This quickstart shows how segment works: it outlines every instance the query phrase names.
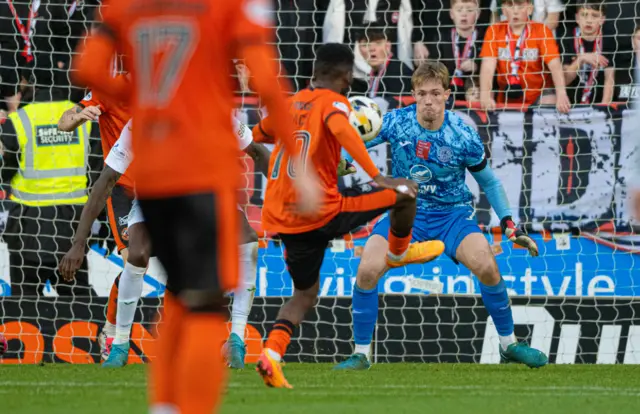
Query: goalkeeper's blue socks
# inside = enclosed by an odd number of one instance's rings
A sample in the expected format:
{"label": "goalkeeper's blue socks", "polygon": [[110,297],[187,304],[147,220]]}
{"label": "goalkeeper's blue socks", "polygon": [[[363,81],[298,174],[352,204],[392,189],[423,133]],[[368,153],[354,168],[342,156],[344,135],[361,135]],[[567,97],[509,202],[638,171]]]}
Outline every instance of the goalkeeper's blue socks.
{"label": "goalkeeper's blue socks", "polygon": [[506,286],[502,277],[496,286],[487,286],[481,283],[479,284],[484,305],[489,314],[492,318],[500,338],[500,345],[504,350],[511,344],[517,342],[514,333],[514,325],[512,312]]}
{"label": "goalkeeper's blue socks", "polygon": [[369,290],[361,289],[356,282],[354,286],[352,298],[352,307],[353,327],[355,343],[355,353],[359,353],[363,354],[369,358],[371,351],[371,345],[378,314],[378,292],[377,287]]}

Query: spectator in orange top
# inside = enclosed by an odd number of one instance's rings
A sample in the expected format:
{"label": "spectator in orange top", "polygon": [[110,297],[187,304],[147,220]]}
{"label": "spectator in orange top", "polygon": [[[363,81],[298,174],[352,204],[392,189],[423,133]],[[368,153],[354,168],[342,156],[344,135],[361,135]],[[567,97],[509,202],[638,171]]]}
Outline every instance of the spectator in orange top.
{"label": "spectator in orange top", "polygon": [[[488,28],[480,55],[483,59],[480,74],[480,98],[483,109],[494,109],[496,103],[513,103],[529,105],[539,102],[544,90],[550,88],[552,84],[545,70],[545,65],[550,70],[556,94],[556,107],[559,112],[566,113],[571,109],[565,86],[563,70],[558,47],[550,30],[542,23],[530,21],[529,17],[534,9],[531,0],[507,0],[502,3],[503,11],[508,21],[494,24]],[[493,78],[497,71],[498,89],[497,99],[493,99],[491,90]]]}

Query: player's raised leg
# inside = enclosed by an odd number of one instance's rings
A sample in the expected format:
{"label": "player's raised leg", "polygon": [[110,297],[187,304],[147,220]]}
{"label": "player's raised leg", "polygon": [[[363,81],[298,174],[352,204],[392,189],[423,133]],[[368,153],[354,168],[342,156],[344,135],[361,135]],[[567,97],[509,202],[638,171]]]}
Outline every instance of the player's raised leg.
{"label": "player's raised leg", "polygon": [[473,233],[467,235],[458,246],[456,252],[456,258],[472,272],[479,279],[481,293],[484,305],[493,321],[499,336],[501,360],[508,362],[517,362],[522,363],[532,368],[537,368],[548,364],[548,357],[542,352],[529,346],[523,342],[517,342],[514,332],[514,325],[512,311],[505,283],[500,274],[494,255],[486,238],[480,233]]}
{"label": "player's raised leg", "polygon": [[149,263],[151,244],[140,208],[137,202],[134,202],[129,217],[129,261],[126,263],[120,279],[117,306],[118,311],[116,317],[116,332],[107,361],[103,362],[103,367],[123,367],[127,362],[130,345],[130,334],[138,302],[142,294],[144,276]]}
{"label": "player's raised leg", "polygon": [[258,362],[258,368],[268,386],[289,388],[291,387],[285,379],[280,366],[281,359],[285,354],[295,327],[301,323],[306,313],[315,306],[319,285],[319,274],[325,251],[330,240],[337,238],[370,221],[390,208],[391,223],[387,237],[392,241],[381,255],[383,268],[389,263],[425,263],[438,257],[444,250],[444,243],[437,241],[410,244],[412,228],[416,210],[415,197],[404,194],[397,194],[393,191],[367,186],[372,193],[362,194],[362,187],[345,190],[341,212],[319,230],[296,234],[280,234],[286,249],[286,261],[295,287],[293,296],[281,309],[265,345],[265,349]]}
{"label": "player's raised leg", "polygon": [[245,337],[245,331],[251,309],[253,302],[256,284],[257,259],[258,247],[258,238],[243,212],[239,211],[241,225],[240,266],[240,277],[237,289],[234,291],[231,315],[231,332],[225,346],[225,356],[228,366],[236,369],[240,369],[244,368],[244,361],[246,352]]}

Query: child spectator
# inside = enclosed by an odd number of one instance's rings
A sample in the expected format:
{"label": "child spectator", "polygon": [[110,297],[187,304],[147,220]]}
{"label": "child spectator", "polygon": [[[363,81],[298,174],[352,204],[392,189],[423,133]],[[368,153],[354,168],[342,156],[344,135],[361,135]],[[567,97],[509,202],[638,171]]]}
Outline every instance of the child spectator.
{"label": "child spectator", "polygon": [[[559,26],[561,14],[565,11],[564,0],[533,0],[533,9],[532,20],[543,23],[553,31]],[[502,0],[492,0],[490,7],[493,17],[493,21],[506,20],[506,16],[500,14],[500,11]]]}
{"label": "child spectator", "polygon": [[393,96],[411,93],[411,69],[405,64],[395,58],[392,52],[392,44],[388,39],[384,30],[380,28],[370,28],[358,34],[357,43],[358,51],[367,63],[364,72],[364,78],[355,78],[350,91],[355,93],[364,94],[371,98]]}
{"label": "child spectator", "polygon": [[552,85],[545,70],[545,64],[551,72],[556,93],[556,107],[559,112],[566,113],[571,109],[565,87],[563,70],[557,45],[550,30],[542,23],[529,21],[529,17],[533,10],[532,0],[502,0],[503,13],[507,16],[507,21],[494,24],[490,26],[485,36],[480,56],[483,57],[480,74],[480,98],[483,109],[494,109],[497,101],[493,99],[491,90],[494,75],[497,73],[498,94],[497,103],[514,103],[530,105],[538,102],[544,90]]}
{"label": "child spectator", "polygon": [[468,77],[465,82],[465,100],[470,103],[479,102],[480,99],[479,80],[476,76],[472,77]]}
{"label": "child spectator", "polygon": [[478,0],[452,0],[450,14],[454,27],[440,28],[440,41],[433,45],[433,50],[430,54],[434,59],[439,60],[447,67],[451,76],[450,82],[453,100],[465,100],[465,82],[474,75],[479,73],[480,62],[478,59],[484,33],[475,26],[479,15]]}
{"label": "child spectator", "polygon": [[576,16],[577,27],[574,29],[573,36],[566,36],[561,41],[562,58],[564,66],[564,75],[569,97],[572,104],[610,103],[613,98],[615,78],[615,73],[613,65],[613,58],[615,51],[615,40],[611,37],[603,35],[602,28],[605,21],[605,2],[595,2],[587,0],[578,5]]}

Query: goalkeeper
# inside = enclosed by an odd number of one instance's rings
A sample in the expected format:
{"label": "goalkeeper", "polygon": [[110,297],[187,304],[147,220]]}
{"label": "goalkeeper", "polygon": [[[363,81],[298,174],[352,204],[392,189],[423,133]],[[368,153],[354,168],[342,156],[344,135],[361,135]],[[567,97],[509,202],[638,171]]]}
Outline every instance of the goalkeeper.
{"label": "goalkeeper", "polygon": [[[478,226],[472,204],[473,196],[464,182],[467,168],[484,191],[491,205],[500,218],[503,231],[510,241],[527,248],[532,256],[538,256],[537,244],[514,224],[504,189],[489,166],[485,156],[483,143],[476,131],[466,124],[455,114],[445,109],[445,104],[450,94],[448,69],[441,63],[425,62],[412,75],[412,92],[417,104],[385,114],[379,136],[365,144],[368,148],[388,141],[390,145],[393,176],[413,179],[419,186],[417,214],[412,232],[412,241],[441,240],[445,245],[445,253],[457,263],[463,263],[479,280],[483,302],[498,331],[500,344],[500,354],[503,361],[523,363],[532,368],[547,365],[548,359],[544,353],[516,340],[512,313],[505,283],[501,276],[490,245]],[[334,369],[358,370],[370,368],[371,344],[378,313],[378,281],[388,269],[385,260],[388,243],[389,217],[385,214],[377,222],[363,251],[353,292],[352,307],[355,353],[338,365]]]}

